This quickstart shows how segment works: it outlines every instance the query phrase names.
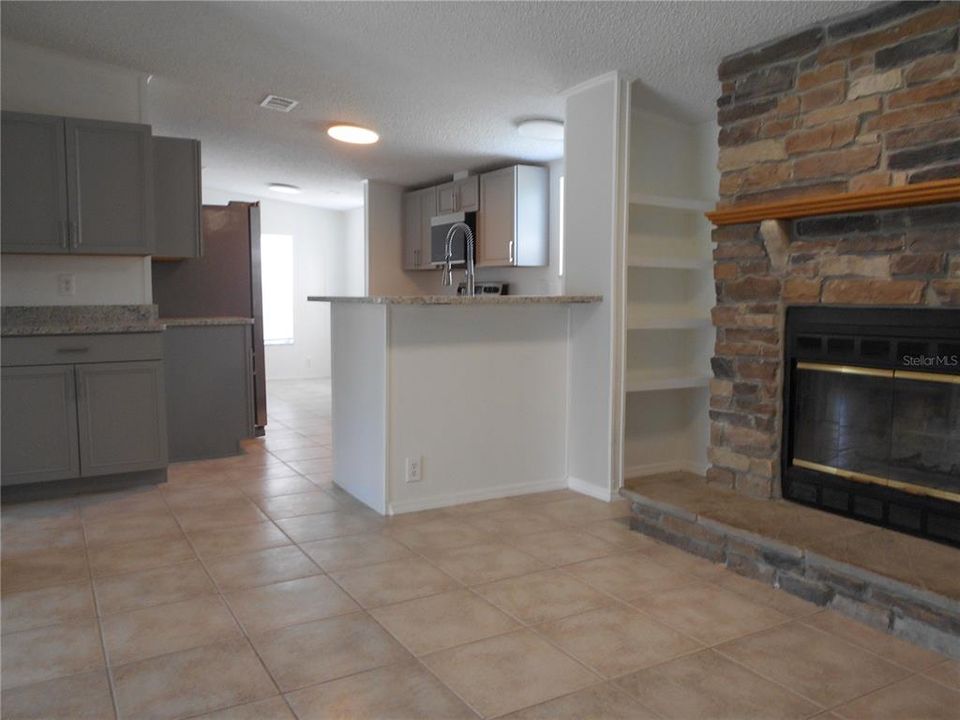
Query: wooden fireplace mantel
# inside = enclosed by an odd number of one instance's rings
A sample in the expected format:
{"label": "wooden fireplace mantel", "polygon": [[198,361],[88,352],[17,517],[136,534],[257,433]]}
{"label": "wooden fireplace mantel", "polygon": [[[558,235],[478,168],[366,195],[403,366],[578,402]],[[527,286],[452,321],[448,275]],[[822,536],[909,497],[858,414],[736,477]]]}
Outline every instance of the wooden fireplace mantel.
{"label": "wooden fireplace mantel", "polygon": [[791,200],[758,204],[744,204],[718,208],[706,213],[707,218],[716,226],[756,222],[766,220],[787,220],[795,218],[894,208],[960,201],[960,178],[955,178],[866,191],[813,196]]}

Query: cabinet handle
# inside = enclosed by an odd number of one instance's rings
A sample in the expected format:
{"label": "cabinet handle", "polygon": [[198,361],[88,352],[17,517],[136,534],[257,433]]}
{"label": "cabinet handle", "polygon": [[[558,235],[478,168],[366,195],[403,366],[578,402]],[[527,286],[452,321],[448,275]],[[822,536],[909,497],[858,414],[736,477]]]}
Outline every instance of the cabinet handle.
{"label": "cabinet handle", "polygon": [[414,263],[415,267],[419,267],[420,263],[420,250],[415,248],[414,253]]}
{"label": "cabinet handle", "polygon": [[515,241],[511,240],[509,243],[509,261],[512,265],[515,261],[514,255],[514,251]]}
{"label": "cabinet handle", "polygon": [[56,350],[57,353],[66,354],[78,354],[85,353],[89,352],[90,347],[61,347]]}
{"label": "cabinet handle", "polygon": [[79,223],[71,222],[69,224],[69,235],[71,239],[73,248],[79,248],[82,241]]}
{"label": "cabinet handle", "polygon": [[67,222],[65,221],[59,221],[57,230],[58,234],[58,241],[60,245],[66,249],[69,245],[69,236]]}

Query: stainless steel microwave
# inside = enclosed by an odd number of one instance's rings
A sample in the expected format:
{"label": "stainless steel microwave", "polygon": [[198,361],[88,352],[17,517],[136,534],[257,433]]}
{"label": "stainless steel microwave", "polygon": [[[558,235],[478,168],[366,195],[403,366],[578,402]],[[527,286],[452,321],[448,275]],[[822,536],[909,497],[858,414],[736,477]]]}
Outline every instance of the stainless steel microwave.
{"label": "stainless steel microwave", "polygon": [[[447,235],[451,226],[459,222],[466,223],[471,229],[474,235],[475,245],[477,238],[476,212],[461,212],[437,216],[431,218],[431,264],[440,265],[445,262],[446,242]],[[466,260],[466,237],[464,233],[458,231],[452,241],[452,265],[463,265]]]}

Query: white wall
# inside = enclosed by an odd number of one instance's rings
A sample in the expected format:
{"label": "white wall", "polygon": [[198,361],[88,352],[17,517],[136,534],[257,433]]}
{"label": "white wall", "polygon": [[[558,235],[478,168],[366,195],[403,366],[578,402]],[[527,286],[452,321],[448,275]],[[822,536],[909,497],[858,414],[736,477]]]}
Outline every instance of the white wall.
{"label": "white wall", "polygon": [[[141,104],[143,75],[124,68],[78,59],[4,38],[0,50],[0,101],[4,110],[132,122],[148,122]],[[0,262],[0,282],[2,286],[2,304],[10,305],[142,304],[151,302],[152,294],[149,258],[138,257],[50,256],[5,255]],[[62,273],[76,273],[76,294],[72,296],[57,295],[57,276]]]}
{"label": "white wall", "polygon": [[323,378],[330,377],[330,321],[328,304],[305,301],[308,295],[350,294],[361,282],[354,269],[347,267],[343,259],[349,247],[356,255],[356,238],[349,238],[347,213],[341,211],[329,210],[267,198],[258,198],[213,188],[203,188],[204,204],[225,204],[232,200],[261,203],[261,234],[291,235],[293,239],[294,263],[294,343],[289,345],[267,345],[266,350],[267,380],[280,379]]}
{"label": "white wall", "polygon": [[[105,258],[93,256],[57,256],[4,254],[0,260],[0,303],[4,306],[29,305],[97,305],[152,304],[152,286],[149,262],[139,258]],[[58,277],[62,274],[75,274],[75,295],[63,297],[57,293]]]}
{"label": "white wall", "polygon": [[625,82],[615,73],[586,83],[568,94],[566,108],[565,147],[566,174],[565,193],[566,293],[601,293],[603,303],[570,307],[569,361],[568,470],[571,488],[602,498],[612,498],[619,483],[619,454],[615,416],[619,415],[619,384],[615,381],[619,349],[613,346],[618,340],[620,281],[616,278],[624,225],[625,143],[629,92]]}
{"label": "white wall", "polygon": [[345,277],[345,281],[341,289],[341,294],[358,296],[367,294],[367,280],[365,234],[365,209],[361,207],[345,211],[346,223],[346,240],[340,258],[340,266]]}
{"label": "white wall", "polygon": [[367,292],[371,295],[412,295],[423,294],[424,290],[418,283],[417,273],[404,271],[403,266],[402,233],[403,229],[402,204],[403,189],[398,186],[370,180],[364,182],[365,235],[367,279]]}

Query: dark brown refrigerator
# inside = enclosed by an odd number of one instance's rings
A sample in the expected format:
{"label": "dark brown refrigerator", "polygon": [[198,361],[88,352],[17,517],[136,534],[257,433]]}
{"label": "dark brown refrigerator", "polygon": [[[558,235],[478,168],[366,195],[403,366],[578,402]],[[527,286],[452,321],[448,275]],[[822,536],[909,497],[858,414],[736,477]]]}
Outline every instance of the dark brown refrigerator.
{"label": "dark brown refrigerator", "polygon": [[252,336],[252,360],[256,434],[263,435],[267,421],[262,304],[260,243],[260,203],[231,202],[227,205],[204,205],[202,209],[203,257],[169,262],[154,262],[152,266],[153,296],[161,317],[249,317],[254,320]]}

